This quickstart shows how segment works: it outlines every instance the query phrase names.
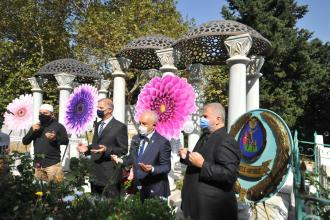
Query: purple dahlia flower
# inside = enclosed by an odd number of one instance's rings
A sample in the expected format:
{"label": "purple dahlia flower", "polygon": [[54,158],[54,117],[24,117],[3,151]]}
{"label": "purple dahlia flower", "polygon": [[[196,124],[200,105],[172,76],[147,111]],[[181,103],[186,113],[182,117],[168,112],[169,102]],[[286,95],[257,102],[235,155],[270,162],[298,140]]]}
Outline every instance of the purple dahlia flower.
{"label": "purple dahlia flower", "polygon": [[84,133],[87,129],[88,125],[92,123],[96,116],[97,105],[98,97],[97,89],[95,87],[88,85],[82,85],[76,88],[75,88],[73,92],[70,96],[66,107],[64,120],[65,126],[69,134],[75,134],[79,135]]}

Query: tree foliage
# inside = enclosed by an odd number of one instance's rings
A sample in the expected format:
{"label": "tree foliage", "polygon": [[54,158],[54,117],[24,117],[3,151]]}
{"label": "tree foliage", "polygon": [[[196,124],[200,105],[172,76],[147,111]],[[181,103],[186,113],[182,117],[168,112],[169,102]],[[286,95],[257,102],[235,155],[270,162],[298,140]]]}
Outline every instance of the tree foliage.
{"label": "tree foliage", "polygon": [[203,84],[205,102],[209,103],[212,102],[220,102],[224,107],[228,107],[229,83],[229,69],[224,66],[205,66],[204,69],[204,78],[205,80]]}
{"label": "tree foliage", "polygon": [[[43,65],[54,60],[64,58],[74,58],[86,62],[100,71],[104,71],[104,66],[108,58],[113,57],[127,42],[141,36],[156,34],[163,34],[170,37],[176,38],[182,35],[187,30],[189,23],[184,21],[175,6],[175,1],[171,0],[162,1],[142,0],[138,1],[134,0],[60,0],[56,1],[50,0],[9,0],[0,2],[0,49],[0,80],[1,84],[0,91],[0,118],[2,118],[6,105],[21,94],[30,92],[30,86],[27,79],[35,74]],[[56,105],[58,94],[56,83],[50,82],[45,86],[44,99]],[[128,75],[128,86],[132,87],[139,73],[131,71]]]}
{"label": "tree foliage", "polygon": [[[108,71],[107,60],[112,57],[130,41],[142,36],[157,34],[162,34],[176,39],[183,35],[193,24],[193,20],[185,21],[177,10],[175,0],[164,0],[160,1],[148,0],[38,0],[9,0],[0,2],[0,79],[0,119],[8,102],[24,93],[30,93],[30,86],[26,79],[32,76],[44,65],[49,62],[57,59],[69,57],[78,59],[92,65],[99,71]],[[228,0],[228,5],[221,10],[225,19],[232,19],[248,25],[255,29],[272,42],[272,48],[262,69],[264,75],[261,79],[261,107],[270,109],[280,114],[292,129],[297,128],[303,132],[303,137],[310,138],[315,129],[319,134],[328,131],[329,117],[327,113],[330,104],[329,99],[329,71],[330,45],[312,37],[312,33],[306,30],[297,28],[295,23],[307,13],[307,6],[300,6],[293,0],[258,0],[254,1]],[[225,67],[206,67],[204,72],[206,101],[219,101],[227,106],[228,72]],[[136,92],[147,79],[139,71],[129,71],[127,78],[128,86],[127,93],[128,97],[136,96]],[[57,105],[57,94],[56,83],[49,83],[45,88],[44,99]],[[183,70],[182,75],[188,77],[189,73]]]}
{"label": "tree foliage", "polygon": [[[70,39],[67,30],[66,18],[70,15],[70,10],[68,9],[69,1],[67,0],[52,1],[48,0],[43,1],[21,0],[12,0],[10,1],[0,1],[0,9],[1,11],[0,18],[0,80],[1,84],[0,89],[0,115],[2,116],[6,105],[21,94],[30,93],[30,87],[27,78],[32,76],[45,64],[50,61],[61,58],[71,56],[71,52],[69,44]],[[54,95],[54,93],[45,93],[45,98],[50,95]]]}
{"label": "tree foliage", "polygon": [[302,18],[308,11],[307,5],[298,5],[296,1],[292,0],[260,0],[252,1],[228,0],[228,6],[223,7],[222,13],[226,19],[233,19],[252,27],[272,42],[272,49],[266,57],[266,61],[262,69],[263,76],[260,81],[261,85],[261,107],[270,109],[280,114],[291,128],[299,128],[305,137],[310,130],[324,131],[321,125],[329,124],[329,118],[325,121],[326,118],[319,118],[311,124],[306,124],[306,119],[311,117],[310,113],[318,111],[315,102],[313,105],[312,101],[316,101],[314,95],[319,94],[323,90],[328,92],[323,94],[328,97],[329,93],[329,89],[321,88],[321,84],[325,83],[324,79],[329,78],[329,65],[327,60],[323,56],[324,53],[329,54],[329,44],[323,44],[317,39],[311,41],[312,37],[312,33],[304,29],[299,29],[296,25],[298,20]]}
{"label": "tree foliage", "polygon": [[104,1],[93,4],[90,6],[83,21],[80,22],[77,27],[76,46],[75,51],[78,57],[84,57],[87,55],[92,54],[100,58],[105,58],[114,57],[116,53],[120,51],[128,42],[139,37],[148,35],[161,34],[176,39],[187,31],[189,22],[184,22],[180,14],[176,9],[175,2],[171,0],[155,2],[150,0],[128,0],[124,1],[120,0],[113,0],[111,1]]}
{"label": "tree foliage", "polygon": [[[176,39],[184,34],[187,30],[192,21],[184,21],[180,13],[176,10],[175,1],[171,0],[161,1],[142,0],[138,1],[134,0],[114,0],[106,1],[96,2],[89,7],[83,20],[76,27],[77,31],[75,53],[79,59],[97,66],[107,65],[109,57],[113,57],[130,41],[142,36],[153,35],[164,35]],[[129,103],[134,103],[138,90],[147,80],[140,71],[135,70],[127,72],[127,95]]]}

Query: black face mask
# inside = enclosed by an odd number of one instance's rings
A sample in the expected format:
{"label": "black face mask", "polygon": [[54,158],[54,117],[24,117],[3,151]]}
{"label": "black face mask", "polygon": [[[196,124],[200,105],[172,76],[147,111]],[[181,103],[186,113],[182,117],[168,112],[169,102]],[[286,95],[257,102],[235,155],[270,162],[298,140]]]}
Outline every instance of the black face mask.
{"label": "black face mask", "polygon": [[97,116],[102,119],[103,118],[105,114],[104,111],[100,110],[97,110]]}
{"label": "black face mask", "polygon": [[53,118],[49,115],[40,114],[39,116],[39,120],[42,126],[43,125],[48,124],[52,119]]}

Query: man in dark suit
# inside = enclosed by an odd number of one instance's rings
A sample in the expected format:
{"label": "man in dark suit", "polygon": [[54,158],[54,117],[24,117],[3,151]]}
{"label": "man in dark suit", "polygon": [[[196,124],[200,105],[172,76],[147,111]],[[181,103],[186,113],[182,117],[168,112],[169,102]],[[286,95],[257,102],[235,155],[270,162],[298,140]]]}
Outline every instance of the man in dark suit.
{"label": "man in dark suit", "polygon": [[225,111],[223,107],[220,103],[212,103],[204,106],[203,113],[201,120],[201,127],[204,131],[192,152],[187,151],[185,148],[180,148],[179,153],[181,162],[188,165],[184,180],[182,192],[182,208],[185,217],[197,220],[210,220],[214,219],[229,220],[233,220],[237,219],[237,203],[233,187],[239,171],[240,155],[239,145],[234,139],[227,134],[225,127]]}
{"label": "man in dark suit", "polygon": [[123,163],[124,166],[133,165],[134,183],[137,188],[140,192],[141,200],[152,197],[159,197],[166,198],[170,195],[170,191],[168,178],[168,174],[171,168],[171,149],[170,142],[156,131],[155,128],[158,118],[156,113],[152,111],[146,111],[141,116],[139,120],[140,125],[139,128],[139,135],[134,136],[131,143],[130,154],[122,159],[115,155],[111,155],[112,160],[118,163]]}
{"label": "man in dark suit", "polygon": [[92,193],[102,194],[108,197],[116,197],[120,196],[120,191],[121,169],[115,167],[110,158],[110,154],[124,155],[127,153],[128,145],[127,127],[112,116],[113,109],[114,107],[111,99],[104,98],[98,101],[97,112],[98,117],[102,119],[95,127],[92,144],[88,146],[80,143],[78,146],[78,151],[86,155],[91,154],[92,166],[92,174],[94,178],[91,183],[91,187]]}

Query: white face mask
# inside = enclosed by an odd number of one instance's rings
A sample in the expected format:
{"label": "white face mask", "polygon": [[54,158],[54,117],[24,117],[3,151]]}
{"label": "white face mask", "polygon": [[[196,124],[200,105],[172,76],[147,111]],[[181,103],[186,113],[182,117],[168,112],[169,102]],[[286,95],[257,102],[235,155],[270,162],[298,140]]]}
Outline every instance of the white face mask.
{"label": "white face mask", "polygon": [[143,136],[146,136],[148,133],[147,127],[146,127],[142,125],[140,125],[138,129],[139,134]]}

